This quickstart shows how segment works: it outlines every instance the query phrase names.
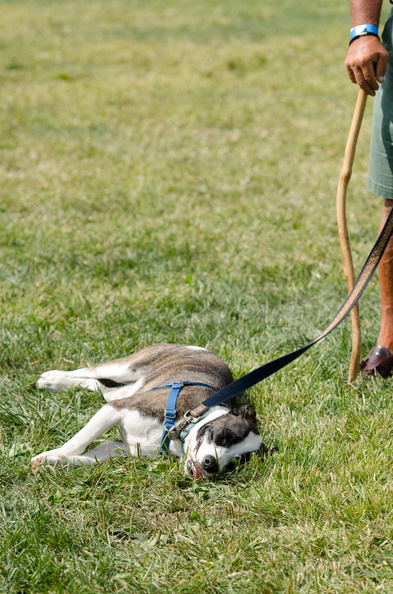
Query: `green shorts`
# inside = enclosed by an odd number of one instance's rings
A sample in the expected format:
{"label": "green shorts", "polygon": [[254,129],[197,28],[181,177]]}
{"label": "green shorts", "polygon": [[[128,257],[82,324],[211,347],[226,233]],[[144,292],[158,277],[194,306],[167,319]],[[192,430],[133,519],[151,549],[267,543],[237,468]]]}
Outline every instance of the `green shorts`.
{"label": "green shorts", "polygon": [[382,40],[389,53],[389,61],[384,82],[376,94],[374,101],[372,124],[372,133],[370,149],[370,160],[368,178],[368,187],[374,193],[385,198],[393,199],[393,9],[385,26],[382,36]]}

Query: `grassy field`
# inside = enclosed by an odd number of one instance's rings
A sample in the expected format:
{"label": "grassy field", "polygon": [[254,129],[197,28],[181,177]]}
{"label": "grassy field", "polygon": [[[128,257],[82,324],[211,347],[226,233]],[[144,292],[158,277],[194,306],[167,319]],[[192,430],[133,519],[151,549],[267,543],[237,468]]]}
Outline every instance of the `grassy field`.
{"label": "grassy field", "polygon": [[[188,480],[175,460],[118,459],[92,468],[45,470],[35,477],[28,468],[31,455],[56,446],[78,429],[100,406],[100,397],[79,389],[49,396],[35,389],[36,379],[44,369],[70,368],[120,356],[159,341],[206,345],[227,360],[236,377],[319,336],[338,308],[346,294],[335,217],[336,187],[357,90],[347,79],[343,64],[349,29],[348,3],[334,0],[319,3],[282,1],[138,0],[3,0],[0,4],[1,39],[0,168],[0,337],[1,397],[0,410],[0,591],[10,593],[105,593],[123,592],[230,593],[348,593],[393,591],[393,407],[390,382],[377,379],[346,384],[351,338],[348,322],[294,364],[249,391],[265,441],[280,451],[265,461],[256,458],[230,476],[210,484]],[[348,199],[348,216],[356,267],[360,268],[375,238],[382,204],[365,189],[372,99],[368,103]],[[361,302],[364,354],[376,342],[379,317],[378,282],[373,281]]]}

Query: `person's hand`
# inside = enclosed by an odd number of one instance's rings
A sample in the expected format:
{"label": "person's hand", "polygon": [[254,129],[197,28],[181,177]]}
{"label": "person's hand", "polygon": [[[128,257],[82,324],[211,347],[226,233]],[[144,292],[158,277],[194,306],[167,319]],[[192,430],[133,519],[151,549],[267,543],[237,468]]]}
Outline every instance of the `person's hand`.
{"label": "person's hand", "polygon": [[379,83],[383,82],[384,77],[388,60],[388,55],[386,50],[382,44],[376,36],[368,35],[354,40],[349,46],[345,61],[345,65],[347,69],[348,75],[352,82],[359,85],[367,94],[374,96],[376,91],[379,87]]}

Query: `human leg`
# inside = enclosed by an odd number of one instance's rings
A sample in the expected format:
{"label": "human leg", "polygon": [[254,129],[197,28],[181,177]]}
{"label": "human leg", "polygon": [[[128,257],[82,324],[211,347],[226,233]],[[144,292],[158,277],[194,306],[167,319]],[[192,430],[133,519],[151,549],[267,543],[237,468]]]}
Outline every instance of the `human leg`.
{"label": "human leg", "polygon": [[[379,280],[381,296],[381,323],[378,342],[379,345],[383,346],[393,353],[393,239],[391,238],[387,246],[378,268]],[[393,205],[393,200],[385,199],[384,210],[381,225],[382,227]]]}
{"label": "human leg", "polygon": [[[389,55],[389,62],[386,72],[384,82],[374,98],[368,186],[373,193],[385,199],[381,223],[381,229],[393,205],[393,52],[393,10],[383,30],[382,39]],[[384,377],[389,377],[393,370],[393,239],[391,239],[380,262],[378,269],[381,300],[381,319],[377,346],[373,347],[365,360],[361,362],[360,367],[365,374],[373,374],[377,372]]]}
{"label": "human leg", "polygon": [[[393,238],[391,238],[386,248],[378,268],[380,290],[381,310],[381,321],[377,346],[373,347],[365,359],[360,364],[361,372],[371,376],[377,372],[383,377],[390,377],[393,370]],[[393,205],[393,200],[385,199],[384,208],[381,223],[382,228]]]}

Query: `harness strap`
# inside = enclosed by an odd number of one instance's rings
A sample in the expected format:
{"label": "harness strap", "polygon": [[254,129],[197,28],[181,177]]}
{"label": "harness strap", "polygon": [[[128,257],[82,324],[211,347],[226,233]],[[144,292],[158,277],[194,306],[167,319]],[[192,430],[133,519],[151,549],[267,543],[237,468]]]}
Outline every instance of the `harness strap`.
{"label": "harness strap", "polygon": [[207,387],[217,393],[217,389],[205,383],[195,382],[183,381],[181,382],[174,382],[168,383],[162,386],[151,388],[150,391],[167,388],[171,388],[168,398],[164,415],[164,420],[163,424],[164,428],[160,442],[161,443],[159,453],[161,455],[169,453],[169,447],[170,443],[169,432],[174,426],[177,413],[176,412],[176,406],[178,395],[183,387],[189,385],[193,385]]}
{"label": "harness strap", "polygon": [[333,331],[347,316],[356,304],[368,285],[379,263],[387,245],[393,233],[393,207],[389,214],[384,226],[373,247],[352,289],[344,302],[326,329],[312,342],[290,353],[277,358],[257,368],[223,388],[201,403],[187,411],[185,418],[190,420],[195,419],[206,413],[207,409],[224,402],[255,385],[284,367],[293,361]]}

